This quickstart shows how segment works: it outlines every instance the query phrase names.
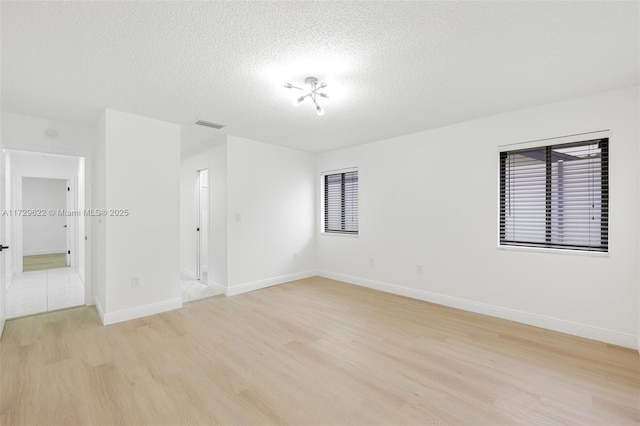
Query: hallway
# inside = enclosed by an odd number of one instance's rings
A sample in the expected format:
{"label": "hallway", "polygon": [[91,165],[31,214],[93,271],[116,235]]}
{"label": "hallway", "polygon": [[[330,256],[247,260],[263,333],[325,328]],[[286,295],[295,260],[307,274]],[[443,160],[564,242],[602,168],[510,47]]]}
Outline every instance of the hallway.
{"label": "hallway", "polygon": [[46,270],[17,273],[11,282],[8,290],[6,302],[8,319],[77,306],[84,305],[84,284],[74,268],[59,268]]}

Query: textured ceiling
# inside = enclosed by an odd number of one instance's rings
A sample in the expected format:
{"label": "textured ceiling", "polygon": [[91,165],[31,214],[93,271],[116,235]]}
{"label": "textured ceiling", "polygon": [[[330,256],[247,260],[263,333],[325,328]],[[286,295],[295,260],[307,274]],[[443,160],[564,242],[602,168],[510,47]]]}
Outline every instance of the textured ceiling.
{"label": "textured ceiling", "polygon": [[[428,129],[503,112],[639,83],[639,2],[155,2],[1,2],[2,110],[92,124],[105,107],[182,124],[185,147],[228,134],[311,151],[323,151]],[[300,83],[309,75],[334,78],[326,90],[332,98],[321,102],[327,113],[319,118],[308,100],[296,107],[291,103],[296,93],[282,87],[285,82]],[[228,125],[222,130],[201,129],[190,124],[200,118]]]}

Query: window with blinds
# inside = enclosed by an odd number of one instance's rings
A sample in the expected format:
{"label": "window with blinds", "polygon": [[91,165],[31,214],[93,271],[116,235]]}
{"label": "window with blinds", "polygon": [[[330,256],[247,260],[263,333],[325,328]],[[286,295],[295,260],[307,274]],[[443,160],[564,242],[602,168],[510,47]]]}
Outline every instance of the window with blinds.
{"label": "window with blinds", "polygon": [[324,175],[324,232],[331,233],[358,234],[358,171],[348,171],[348,172],[328,174]]}
{"label": "window with blinds", "polygon": [[608,177],[608,138],[510,151],[500,153],[500,245],[538,247],[604,252],[608,251],[609,186]]}

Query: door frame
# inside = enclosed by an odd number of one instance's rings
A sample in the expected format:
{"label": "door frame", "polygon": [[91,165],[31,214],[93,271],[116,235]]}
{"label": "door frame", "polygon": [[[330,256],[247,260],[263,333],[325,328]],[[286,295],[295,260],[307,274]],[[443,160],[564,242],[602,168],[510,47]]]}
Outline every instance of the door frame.
{"label": "door frame", "polygon": [[[71,265],[76,268],[84,283],[85,291],[85,306],[94,305],[94,289],[92,277],[92,236],[93,228],[92,223],[93,217],[89,216],[71,217],[72,227],[74,247],[71,248]],[[84,211],[92,210],[92,154],[88,152],[60,149],[52,149],[48,151],[37,151],[11,148],[3,150],[3,164],[7,170],[11,171],[11,153],[20,153],[69,156],[82,159],[79,173],[85,175],[82,184],[78,180],[78,175],[71,176],[51,176],[52,178],[69,179],[70,187],[73,192],[73,210],[78,209],[79,191],[84,187]],[[14,218],[5,217],[2,225],[8,231],[5,235],[17,249],[13,251],[13,261],[10,279],[16,271],[22,271],[22,245],[16,234],[16,228],[21,228],[21,221],[10,220]],[[23,176],[15,176],[19,182],[19,188],[15,187],[17,182],[11,182],[11,176],[3,175],[8,177],[7,181],[2,190],[8,189],[12,192],[7,198],[14,196],[22,197],[21,181]],[[79,229],[79,221],[84,219],[84,249],[77,246],[81,237],[78,233]],[[28,177],[47,177],[45,176],[24,176]]]}
{"label": "door frame", "polygon": [[[25,178],[32,179],[50,179],[64,182],[65,188],[65,210],[70,211],[77,209],[73,203],[74,197],[72,192],[76,189],[71,186],[71,179],[55,177],[45,177],[26,175],[19,175],[13,187],[16,193],[13,198],[12,209],[24,210],[23,197],[24,186],[23,185]],[[25,255],[24,252],[24,216],[18,214],[13,220],[15,240],[13,244],[15,257],[14,262],[15,268],[12,272],[16,273],[24,271],[23,259]],[[73,229],[75,226],[73,218],[75,217],[67,216],[65,218],[65,245],[64,243],[67,267],[76,267],[76,263],[72,255],[75,251],[75,241],[69,239],[74,237]]]}
{"label": "door frame", "polygon": [[[203,238],[206,242],[207,250],[207,259],[209,256],[209,211],[210,205],[209,197],[207,197],[207,206],[206,204],[207,215],[203,218],[201,214],[202,210],[201,185],[202,173],[206,171],[207,189],[208,191],[210,178],[209,173],[209,167],[196,169],[195,193],[196,209],[196,257],[195,255],[196,266],[195,270],[196,274],[196,280],[200,281],[202,277],[201,249]],[[207,262],[207,281],[209,276],[208,261]],[[202,231],[204,222],[206,225],[204,232]]]}

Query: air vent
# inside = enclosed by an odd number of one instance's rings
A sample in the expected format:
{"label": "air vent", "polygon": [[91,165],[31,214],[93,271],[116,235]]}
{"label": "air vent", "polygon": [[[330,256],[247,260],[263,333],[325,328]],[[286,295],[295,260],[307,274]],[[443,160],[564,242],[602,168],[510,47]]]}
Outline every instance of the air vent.
{"label": "air vent", "polygon": [[197,125],[208,127],[216,129],[220,129],[226,126],[224,125],[215,123],[202,120],[199,120],[194,123]]}

